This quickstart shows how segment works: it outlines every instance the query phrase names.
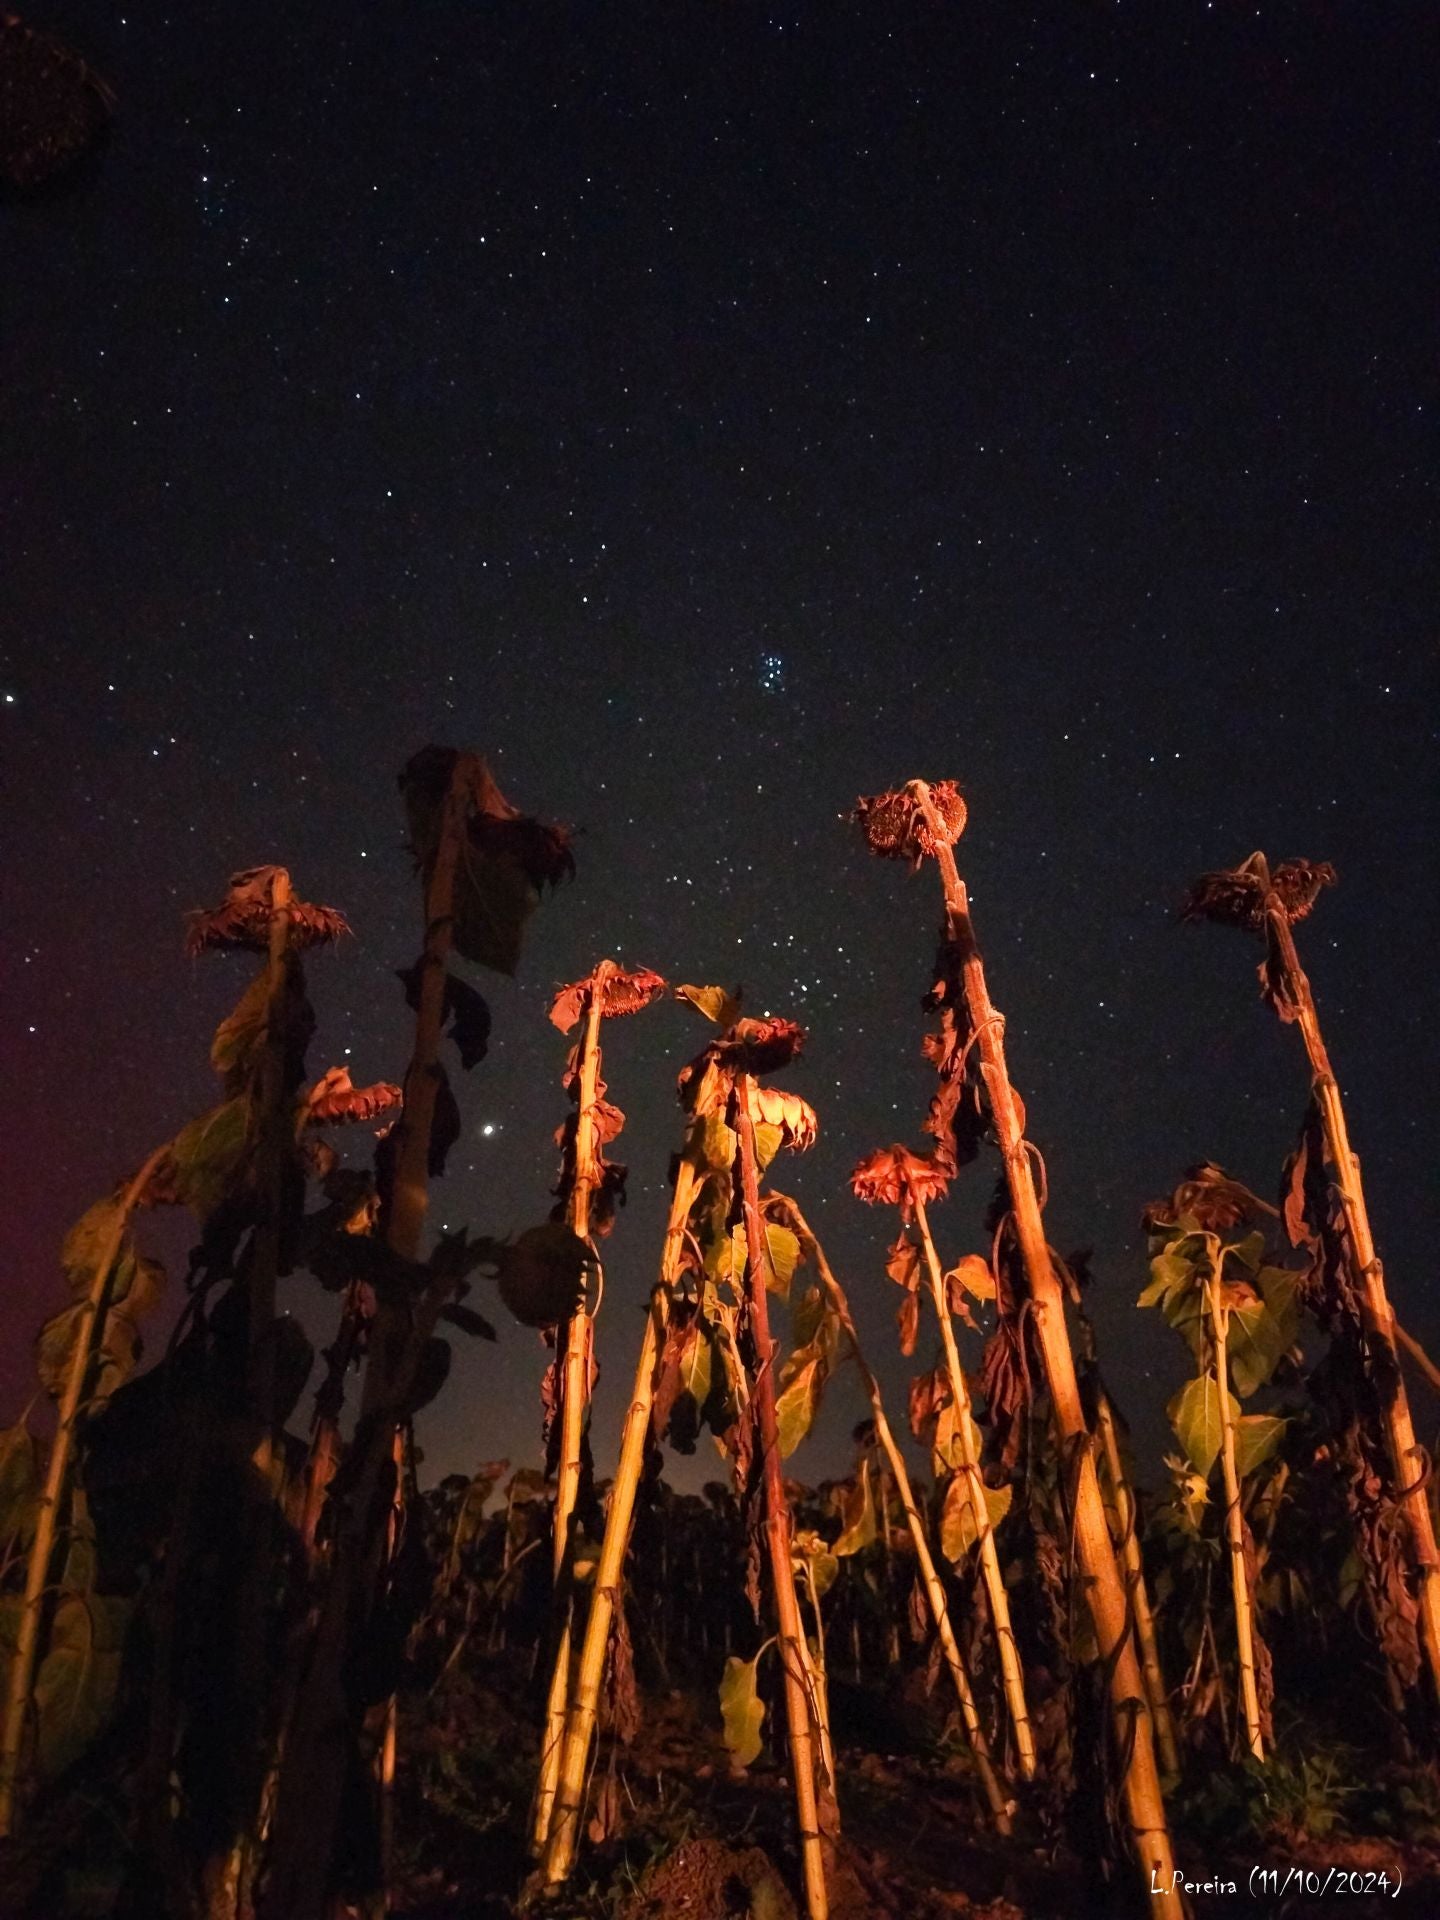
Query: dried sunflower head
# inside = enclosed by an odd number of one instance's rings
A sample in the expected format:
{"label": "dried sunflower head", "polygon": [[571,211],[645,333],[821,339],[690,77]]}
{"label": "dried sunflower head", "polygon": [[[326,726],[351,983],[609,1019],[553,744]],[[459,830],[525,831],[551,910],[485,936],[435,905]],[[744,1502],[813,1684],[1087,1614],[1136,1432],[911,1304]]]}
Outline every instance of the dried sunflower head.
{"label": "dried sunflower head", "polygon": [[879,857],[905,859],[917,868],[924,856],[935,856],[940,845],[953,845],[963,831],[967,816],[966,804],[953,780],[928,784],[929,805],[939,829],[938,833],[927,816],[922,797],[927,783],[913,780],[900,789],[858,799],[854,817],[862,829],[872,852]]}
{"label": "dried sunflower head", "polygon": [[949,1182],[947,1174],[931,1157],[917,1155],[901,1144],[896,1143],[869,1155],[852,1173],[850,1183],[855,1196],[868,1204],[900,1205],[912,1197],[928,1204],[945,1196]]}
{"label": "dried sunflower head", "polygon": [[[612,966],[606,977],[601,1003],[601,1016],[607,1018],[632,1014],[647,1006],[667,990],[667,982],[656,972],[644,968],[629,972]],[[569,1032],[578,1021],[587,1002],[594,978],[593,974],[557,990],[550,1011],[550,1019],[563,1032]]]}
{"label": "dried sunflower head", "polygon": [[1254,931],[1262,931],[1270,898],[1275,895],[1291,924],[1305,917],[1311,910],[1322,886],[1333,884],[1337,878],[1333,865],[1302,860],[1284,861],[1272,870],[1264,854],[1257,851],[1237,868],[1203,874],[1190,889],[1180,911],[1182,920],[1205,919]]}
{"label": "dried sunflower head", "polygon": [[[274,885],[285,869],[272,865],[246,870],[231,876],[224,901],[217,908],[194,910],[187,915],[186,951],[192,957],[210,949],[265,951],[268,945]],[[290,924],[289,943],[294,949],[332,942],[350,931],[348,924],[337,910],[291,898],[285,909]]]}

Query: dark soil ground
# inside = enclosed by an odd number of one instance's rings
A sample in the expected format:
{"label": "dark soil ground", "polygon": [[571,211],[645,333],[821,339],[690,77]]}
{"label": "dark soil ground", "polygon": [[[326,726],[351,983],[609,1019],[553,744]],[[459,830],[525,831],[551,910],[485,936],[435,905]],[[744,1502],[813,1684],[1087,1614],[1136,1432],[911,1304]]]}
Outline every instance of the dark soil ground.
{"label": "dark soil ground", "polygon": [[[590,1829],[572,1883],[556,1896],[530,1892],[534,1911],[555,1920],[795,1920],[799,1883],[788,1778],[768,1753],[745,1775],[732,1774],[712,1701],[676,1693],[650,1698],[634,1745],[602,1758],[591,1786]],[[1107,1867],[1070,1815],[1041,1805],[1020,1807],[1008,1842],[989,1832],[964,1753],[942,1738],[895,1742],[905,1750],[882,1754],[845,1740],[837,1711],[842,1838],[834,1865],[830,1908],[836,1920],[1132,1920],[1150,1905],[1126,1860]],[[1440,1917],[1440,1835],[1433,1778],[1412,1774],[1369,1795],[1352,1782],[1306,1776],[1310,1802],[1276,1793],[1258,1811],[1225,1780],[1193,1782],[1177,1803],[1176,1854],[1189,1881],[1220,1883],[1191,1897],[1196,1920],[1243,1915],[1298,1920],[1305,1915]],[[526,1817],[535,1769],[534,1708],[492,1676],[449,1691],[445,1705],[411,1702],[399,1824],[406,1838],[395,1912],[406,1920],[496,1920],[519,1912],[527,1890]],[[1274,1870],[1277,1882],[1252,1878],[1256,1870]]]}

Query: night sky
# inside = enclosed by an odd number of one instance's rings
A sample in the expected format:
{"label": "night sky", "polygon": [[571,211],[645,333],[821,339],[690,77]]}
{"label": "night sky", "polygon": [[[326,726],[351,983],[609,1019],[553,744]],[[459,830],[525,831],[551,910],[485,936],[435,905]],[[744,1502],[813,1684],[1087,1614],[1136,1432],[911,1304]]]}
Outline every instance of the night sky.
{"label": "night sky", "polygon": [[[1436,1087],[1435,216],[1434,14],[1428,6],[698,4],[171,7],[35,2],[119,94],[113,140],[91,179],[41,204],[0,204],[0,775],[5,828],[0,1413],[31,1393],[30,1335],[62,1298],[55,1252],[67,1222],[216,1094],[205,1053],[249,963],[181,957],[182,910],[218,900],[234,868],[281,861],[303,895],[344,909],[356,936],[308,966],[320,1024],[310,1064],[399,1080],[411,1029],[392,970],[415,958],[421,929],[394,774],[427,741],[484,751],[514,802],[579,828],[577,881],[544,902],[516,985],[492,979],[493,1053],[457,1086],[467,1127],[432,1216],[503,1234],[545,1215],[566,1043],[545,1021],[550,992],[607,953],[678,980],[743,982],[751,1011],[791,1013],[811,1030],[805,1059],[783,1079],[819,1109],[820,1145],[777,1170],[828,1242],[887,1384],[904,1386],[882,1253],[893,1222],[848,1197],[847,1172],[872,1147],[919,1134],[931,1077],[918,1052],[939,901],[935,876],[871,860],[845,816],[857,796],[920,774],[959,779],[971,808],[959,855],[1033,1133],[1050,1167],[1052,1241],[1095,1246],[1103,1362],[1159,1473],[1160,1409],[1187,1366],[1181,1341],[1130,1305],[1144,1278],[1139,1209],[1203,1156],[1271,1195],[1306,1099],[1300,1042],[1261,1006],[1245,938],[1173,922],[1187,881],[1255,849],[1334,861],[1341,881],[1301,932],[1402,1320],[1439,1343]],[[673,1075],[705,1034],[683,1007],[607,1025],[610,1096],[626,1109],[632,1202],[608,1245],[596,1454],[608,1472],[679,1129]],[[506,1323],[499,1348],[469,1347],[421,1433],[429,1477],[493,1457],[538,1458],[539,1337]],[[793,1469],[810,1480],[842,1469],[863,1400],[847,1375]],[[978,1246],[994,1158],[966,1172],[935,1221],[949,1257]]]}

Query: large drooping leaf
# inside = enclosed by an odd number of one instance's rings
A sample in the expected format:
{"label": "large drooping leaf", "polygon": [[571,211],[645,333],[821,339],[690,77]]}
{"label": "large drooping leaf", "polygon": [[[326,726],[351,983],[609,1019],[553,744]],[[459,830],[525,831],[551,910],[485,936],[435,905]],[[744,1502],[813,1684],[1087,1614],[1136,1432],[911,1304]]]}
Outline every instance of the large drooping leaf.
{"label": "large drooping leaf", "polygon": [[1229,1311],[1227,1326],[1227,1345],[1231,1382],[1235,1391],[1242,1399],[1247,1398],[1267,1381],[1279,1360],[1291,1345],[1278,1321],[1261,1298],[1253,1297]]}
{"label": "large drooping leaf", "polygon": [[[1172,1398],[1167,1407],[1167,1417],[1195,1471],[1208,1478],[1220,1451],[1222,1440],[1221,1400],[1215,1378],[1209,1372],[1191,1380]],[[1240,1406],[1234,1395],[1226,1394],[1231,1419],[1240,1418]]]}
{"label": "large drooping leaf", "polygon": [[838,1502],[842,1530],[830,1550],[839,1559],[861,1552],[876,1540],[878,1532],[876,1508],[871,1484],[869,1460],[862,1460],[856,1479],[840,1491]]}
{"label": "large drooping leaf", "polygon": [[211,1066],[224,1078],[227,1092],[239,1092],[256,1068],[267,1037],[270,987],[267,969],[262,968],[249,983],[236,1006],[215,1031],[210,1053]]}
{"label": "large drooping leaf", "polygon": [[[118,1192],[91,1206],[66,1236],[60,1256],[73,1301],[43,1324],[36,1342],[36,1366],[42,1387],[57,1401],[63,1398],[77,1359],[76,1346],[80,1343],[91,1358],[83,1392],[88,1411],[103,1403],[133,1370],[140,1355],[139,1323],[157,1304],[165,1282],[164,1268],[156,1261],[138,1255],[127,1228],[116,1244],[115,1235],[124,1220],[122,1199]],[[92,1312],[90,1298],[102,1265],[113,1247],[115,1255],[97,1312]]]}
{"label": "large drooping leaf", "polygon": [[53,1780],[90,1745],[110,1719],[119,1683],[124,1635],[132,1605],[128,1599],[65,1591],[60,1596],[35,1682],[36,1762],[41,1779]]}
{"label": "large drooping leaf", "polygon": [[427,747],[411,758],[399,777],[413,848],[428,882],[432,873],[453,788],[463,837],[456,873],[453,930],[454,947],[464,958],[510,976],[517,968],[525,926],[538,905],[542,889],[575,872],[569,832],[524,815],[505,799],[483,759],[447,748]]}
{"label": "large drooping leaf", "polygon": [[1267,1414],[1245,1414],[1237,1420],[1235,1428],[1236,1472],[1242,1481],[1272,1456],[1278,1447],[1289,1423],[1287,1419]]}
{"label": "large drooping leaf", "polygon": [[786,1367],[789,1378],[777,1397],[776,1412],[780,1450],[787,1459],[809,1432],[818,1411],[827,1372],[824,1356],[813,1347],[800,1356],[792,1355]]}
{"label": "large drooping leaf", "polygon": [[203,1226],[227,1198],[235,1197],[246,1157],[249,1107],[245,1097],[235,1097],[197,1117],[177,1134],[171,1149],[177,1203],[189,1206]]}
{"label": "large drooping leaf", "polygon": [[1255,1283],[1275,1324],[1277,1338],[1281,1343],[1281,1351],[1288,1351],[1298,1340],[1301,1332],[1302,1314],[1297,1291],[1302,1277],[1295,1269],[1262,1265],[1255,1274]]}
{"label": "large drooping leaf", "polygon": [[[947,1488],[941,1519],[941,1546],[945,1557],[956,1563],[964,1559],[979,1538],[965,1471],[955,1472]],[[1010,1511],[1013,1498],[1013,1484],[1008,1483],[997,1489],[984,1484],[983,1489],[988,1528],[993,1531]]]}
{"label": "large drooping leaf", "polygon": [[797,1236],[789,1229],[774,1223],[767,1222],[764,1231],[764,1241],[767,1261],[766,1284],[768,1290],[783,1298],[788,1298],[791,1282],[799,1262],[800,1244]]}
{"label": "large drooping leaf", "polygon": [[688,1132],[685,1154],[699,1171],[729,1172],[738,1150],[738,1137],[718,1113],[708,1113],[695,1123]]}
{"label": "large drooping leaf", "polygon": [[741,1002],[739,993],[732,995],[722,988],[715,986],[698,986],[681,984],[674,988],[675,997],[691,1005],[723,1030],[728,1030],[740,1018]]}
{"label": "large drooping leaf", "polygon": [[5,1560],[9,1551],[28,1540],[33,1532],[37,1501],[40,1489],[38,1442],[23,1421],[0,1432],[0,1563]]}
{"label": "large drooping leaf", "polygon": [[[442,1011],[442,1028],[457,1047],[463,1069],[467,1071],[486,1056],[491,1030],[491,1016],[488,1004],[475,988],[448,970],[443,988]],[[396,976],[403,984],[407,1006],[418,1011],[421,987],[426,964],[423,958],[407,969],[396,969]]]}
{"label": "large drooping leaf", "polygon": [[758,1693],[757,1668],[763,1649],[749,1662],[731,1656],[727,1661],[719,1692],[725,1742],[735,1771],[743,1771],[758,1757],[762,1746],[761,1731],[766,1711]]}

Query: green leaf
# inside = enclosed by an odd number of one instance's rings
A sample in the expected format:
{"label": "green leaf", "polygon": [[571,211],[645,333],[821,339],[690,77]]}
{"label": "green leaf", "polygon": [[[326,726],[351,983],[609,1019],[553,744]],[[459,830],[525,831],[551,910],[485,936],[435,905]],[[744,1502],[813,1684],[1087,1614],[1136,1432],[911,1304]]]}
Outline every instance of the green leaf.
{"label": "green leaf", "polygon": [[783,1128],[766,1122],[758,1122],[754,1127],[756,1154],[759,1171],[764,1172],[769,1166],[782,1146],[784,1138]]}
{"label": "green leaf", "polygon": [[34,1694],[37,1729],[36,1762],[42,1779],[54,1779],[88,1747],[109,1721],[118,1689],[124,1633],[131,1606],[129,1600],[65,1593],[57,1603],[45,1654],[37,1673]]}
{"label": "green leaf", "polygon": [[1253,1231],[1239,1242],[1226,1246],[1223,1250],[1223,1255],[1234,1259],[1253,1274],[1258,1268],[1264,1252],[1265,1237],[1262,1231]]}
{"label": "green leaf", "polygon": [[862,1551],[874,1542],[879,1533],[868,1460],[862,1460],[857,1480],[841,1490],[839,1508],[843,1529],[830,1551],[839,1559]]}
{"label": "green leaf", "polygon": [[1247,1398],[1268,1380],[1275,1366],[1290,1344],[1283,1336],[1280,1327],[1262,1299],[1255,1299],[1242,1306],[1231,1310],[1228,1317],[1227,1350],[1232,1385],[1240,1398]]}
{"label": "green leaf", "polygon": [[757,1670],[763,1647],[752,1661],[743,1661],[733,1656],[728,1658],[719,1691],[725,1741],[735,1771],[744,1771],[758,1756],[762,1748],[761,1731],[766,1710],[758,1695]]}
{"label": "green leaf", "polygon": [[[955,1564],[962,1560],[979,1539],[966,1476],[963,1470],[954,1475],[948,1486],[942,1511],[940,1533],[942,1553]],[[988,1526],[993,1531],[1009,1512],[1013,1498],[1013,1485],[1008,1483],[998,1489],[985,1485],[983,1489]]]}
{"label": "green leaf", "polygon": [[822,1355],[812,1350],[805,1350],[804,1357],[793,1355],[785,1368],[790,1377],[777,1398],[776,1411],[781,1456],[788,1458],[808,1433],[818,1410],[828,1368]]}
{"label": "green leaf", "polygon": [[1296,1294],[1301,1275],[1293,1269],[1263,1265],[1255,1275],[1255,1284],[1276,1324],[1277,1336],[1282,1342],[1282,1352],[1293,1346],[1299,1337],[1302,1325],[1302,1311]]}
{"label": "green leaf", "polygon": [[1250,1414],[1240,1416],[1235,1425],[1236,1471],[1242,1481],[1273,1456],[1281,1441],[1289,1420],[1274,1415]]}
{"label": "green leaf", "polygon": [[1140,1295],[1136,1305],[1143,1307],[1153,1305],[1165,1299],[1171,1292],[1191,1285],[1195,1277],[1195,1264],[1184,1255],[1168,1250],[1156,1256],[1150,1263],[1151,1279]]}
{"label": "green leaf", "polygon": [[[1218,1386],[1209,1372],[1187,1383],[1167,1406],[1167,1415],[1178,1438],[1196,1472],[1208,1478],[1221,1448],[1221,1407]],[[1239,1419],[1240,1407],[1233,1395],[1226,1394],[1231,1418]]]}
{"label": "green leaf", "polygon": [[698,1409],[703,1409],[709,1400],[713,1378],[713,1350],[707,1327],[697,1320],[688,1331],[691,1337],[686,1340],[679,1364],[681,1391],[692,1398]]}
{"label": "green leaf", "polygon": [[[937,1473],[942,1474],[960,1468],[963,1461],[958,1412],[952,1399],[938,1410],[932,1447]],[[983,1447],[982,1437],[973,1418],[967,1415],[968,1435],[972,1458],[978,1459]]]}
{"label": "green leaf", "polygon": [[[91,1206],[71,1228],[62,1245],[61,1263],[73,1297],[82,1301],[88,1297],[96,1271],[122,1217],[123,1205],[121,1197],[116,1193]],[[123,1239],[116,1260],[116,1268],[123,1268],[128,1261],[133,1262],[133,1248]]]}
{"label": "green leaf", "polygon": [[738,1137],[719,1114],[709,1113],[691,1127],[686,1146],[686,1156],[699,1171],[728,1172],[733,1165],[738,1148]]}
{"label": "green leaf", "polygon": [[270,982],[267,968],[262,968],[251,981],[236,1006],[216,1030],[210,1050],[211,1065],[224,1079],[227,1091],[238,1092],[247,1082],[257,1063],[267,1038]]}
{"label": "green leaf", "polygon": [[739,995],[732,996],[722,988],[715,986],[700,986],[681,984],[674,989],[676,997],[690,1004],[707,1018],[723,1029],[729,1029],[740,1016],[741,1004]]}
{"label": "green leaf", "polygon": [[768,1222],[765,1227],[765,1238],[768,1269],[766,1283],[768,1290],[784,1298],[788,1298],[791,1282],[799,1262],[800,1248],[798,1237],[790,1229]]}
{"label": "green leaf", "polygon": [[817,1283],[804,1288],[798,1299],[792,1299],[791,1310],[792,1348],[797,1349],[810,1345],[826,1315],[827,1301],[824,1291]]}
{"label": "green leaf", "polygon": [[176,1136],[171,1149],[175,1165],[177,1198],[194,1211],[204,1225],[224,1200],[236,1191],[246,1154],[248,1123],[248,1101],[238,1096],[197,1117]]}
{"label": "green leaf", "polygon": [[0,1431],[0,1560],[8,1542],[27,1542],[33,1533],[37,1500],[40,1489],[38,1443],[23,1421]]}

